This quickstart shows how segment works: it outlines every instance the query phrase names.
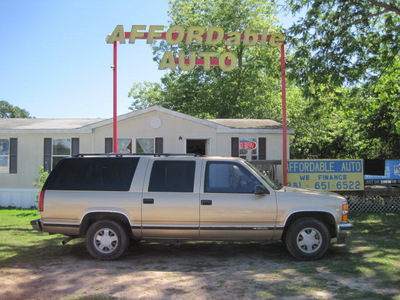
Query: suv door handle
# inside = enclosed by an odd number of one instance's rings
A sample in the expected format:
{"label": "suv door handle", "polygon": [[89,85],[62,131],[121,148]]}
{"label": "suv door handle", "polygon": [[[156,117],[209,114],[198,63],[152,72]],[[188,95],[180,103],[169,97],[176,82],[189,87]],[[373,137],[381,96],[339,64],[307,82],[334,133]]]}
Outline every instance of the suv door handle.
{"label": "suv door handle", "polygon": [[143,200],[143,204],[154,204],[154,199],[150,198],[144,198]]}
{"label": "suv door handle", "polygon": [[201,200],[201,205],[212,205],[212,200]]}

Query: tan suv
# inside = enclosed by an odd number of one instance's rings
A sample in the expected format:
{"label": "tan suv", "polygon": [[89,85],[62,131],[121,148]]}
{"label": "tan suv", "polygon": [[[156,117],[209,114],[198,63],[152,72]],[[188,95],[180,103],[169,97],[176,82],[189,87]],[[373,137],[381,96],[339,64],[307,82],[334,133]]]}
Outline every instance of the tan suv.
{"label": "tan suv", "polygon": [[68,236],[64,243],[75,237],[85,237],[88,252],[95,258],[106,260],[118,259],[127,249],[130,239],[151,241],[158,240],[221,240],[262,241],[283,240],[291,254],[298,259],[305,260],[318,259],[325,254],[332,238],[336,238],[338,243],[343,243],[353,227],[347,220],[347,201],[338,194],[289,188],[278,189],[271,181],[245,160],[236,158],[198,156],[190,155],[114,155],[81,155],[60,161],[49,176],[41,192],[39,203],[41,219],[30,221],[34,229],[51,233],[59,233]]}

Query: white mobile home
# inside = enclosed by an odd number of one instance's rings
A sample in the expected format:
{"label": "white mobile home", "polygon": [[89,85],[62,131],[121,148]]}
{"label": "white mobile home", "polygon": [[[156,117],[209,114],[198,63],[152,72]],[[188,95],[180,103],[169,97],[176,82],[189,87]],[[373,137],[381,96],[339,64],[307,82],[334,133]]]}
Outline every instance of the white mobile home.
{"label": "white mobile home", "polygon": [[[252,161],[256,164],[264,162],[278,162],[282,160],[282,125],[275,121],[264,119],[201,119],[160,107],[155,106],[149,108],[132,112],[118,117],[118,152],[127,153],[196,153],[208,155],[231,156],[239,156]],[[113,119],[0,119],[0,206],[30,207],[34,205],[37,189],[33,187],[34,180],[39,174],[39,167],[43,166],[49,172],[60,159],[80,153],[108,153],[113,151]],[[277,167],[274,174],[276,178],[281,179],[281,169]],[[288,129],[287,138],[293,133],[293,129]]]}

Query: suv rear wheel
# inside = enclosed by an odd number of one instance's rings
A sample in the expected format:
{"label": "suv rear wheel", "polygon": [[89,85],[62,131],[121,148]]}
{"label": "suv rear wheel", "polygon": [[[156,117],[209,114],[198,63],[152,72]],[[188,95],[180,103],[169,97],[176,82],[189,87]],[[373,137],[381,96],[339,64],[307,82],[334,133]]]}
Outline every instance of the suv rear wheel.
{"label": "suv rear wheel", "polygon": [[92,224],[89,228],[86,235],[86,240],[85,242],[87,250],[91,256],[97,259],[104,260],[113,260],[118,258],[124,254],[127,249],[129,245],[129,238],[126,231],[123,226],[119,223],[111,220],[101,220]]}
{"label": "suv rear wheel", "polygon": [[289,227],[286,237],[286,245],[289,252],[296,258],[300,260],[315,260],[322,257],[328,249],[330,241],[330,234],[325,224],[317,219],[313,218],[304,218],[296,221]]}

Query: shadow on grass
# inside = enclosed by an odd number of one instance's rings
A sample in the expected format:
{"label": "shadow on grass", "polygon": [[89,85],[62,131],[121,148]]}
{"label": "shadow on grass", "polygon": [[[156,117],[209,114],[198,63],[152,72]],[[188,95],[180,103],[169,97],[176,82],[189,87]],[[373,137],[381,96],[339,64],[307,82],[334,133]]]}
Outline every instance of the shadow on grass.
{"label": "shadow on grass", "polygon": [[[0,265],[6,267],[12,266],[14,264],[30,266],[36,266],[48,260],[61,258],[67,255],[78,255],[85,251],[84,247],[78,243],[75,245],[69,245],[63,246],[62,241],[65,237],[61,235],[54,235],[50,236],[43,233],[38,233],[28,229],[21,229],[19,233],[23,233],[27,238],[25,239],[26,243],[20,242],[16,244],[9,244],[3,243],[0,248],[3,253],[0,256]],[[15,231],[15,229],[8,229],[11,233]],[[5,258],[4,253],[8,253]]]}

